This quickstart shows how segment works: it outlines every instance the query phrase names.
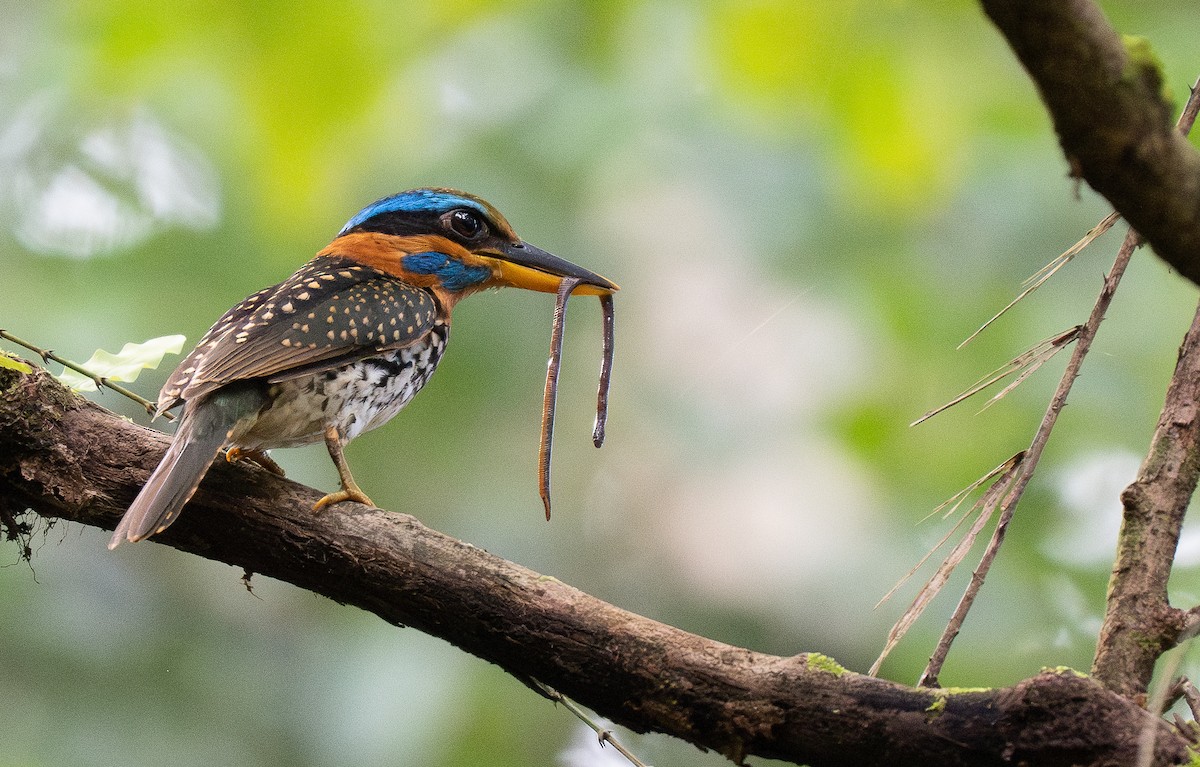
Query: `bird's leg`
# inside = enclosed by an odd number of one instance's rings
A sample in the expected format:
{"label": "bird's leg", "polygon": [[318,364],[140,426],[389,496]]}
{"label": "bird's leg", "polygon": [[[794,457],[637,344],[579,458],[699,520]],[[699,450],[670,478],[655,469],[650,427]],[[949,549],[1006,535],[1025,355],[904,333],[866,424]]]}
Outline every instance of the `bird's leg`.
{"label": "bird's leg", "polygon": [[330,456],[338,471],[342,488],[340,491],[328,494],[314,504],[313,511],[319,511],[327,506],[350,500],[369,506],[374,507],[374,503],[358,486],[353,478],[343,453],[343,440],[336,427],[330,425],[325,432],[325,443]]}
{"label": "bird's leg", "polygon": [[236,447],[231,447],[226,452],[226,460],[230,463],[235,463],[242,460],[247,460],[280,477],[284,477],[285,473],[282,467],[270,457],[266,450],[247,450]]}

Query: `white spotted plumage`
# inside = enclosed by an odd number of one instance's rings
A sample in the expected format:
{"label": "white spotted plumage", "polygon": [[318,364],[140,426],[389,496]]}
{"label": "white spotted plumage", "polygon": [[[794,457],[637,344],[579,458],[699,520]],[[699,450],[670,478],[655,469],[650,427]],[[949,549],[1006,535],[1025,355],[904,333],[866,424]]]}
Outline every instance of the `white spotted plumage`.
{"label": "white spotted plumage", "polygon": [[247,450],[264,450],[299,446],[321,441],[327,428],[333,425],[348,441],[387,422],[409,403],[430,378],[443,354],[449,333],[449,325],[437,323],[423,340],[399,350],[353,362],[345,366],[272,384],[268,387],[268,396],[272,403],[245,433],[235,434],[231,440],[240,448]]}

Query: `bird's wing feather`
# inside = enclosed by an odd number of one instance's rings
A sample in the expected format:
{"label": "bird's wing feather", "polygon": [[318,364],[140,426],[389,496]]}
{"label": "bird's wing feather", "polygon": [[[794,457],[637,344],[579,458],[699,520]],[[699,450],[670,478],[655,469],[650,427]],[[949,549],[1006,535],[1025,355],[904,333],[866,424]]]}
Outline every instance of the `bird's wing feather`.
{"label": "bird's wing feather", "polygon": [[338,257],[321,256],[305,265],[286,281],[253,294],[218,320],[170,378],[158,399],[160,412],[237,380],[259,379],[282,380],[297,374],[318,372],[414,343],[426,335],[438,320],[438,306],[429,291],[407,285],[378,270]]}

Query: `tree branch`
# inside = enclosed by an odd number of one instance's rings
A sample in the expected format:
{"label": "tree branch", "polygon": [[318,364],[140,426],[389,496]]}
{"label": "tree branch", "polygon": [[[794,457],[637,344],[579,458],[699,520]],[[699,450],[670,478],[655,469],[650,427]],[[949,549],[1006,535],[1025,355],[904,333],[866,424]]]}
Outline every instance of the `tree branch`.
{"label": "tree branch", "polygon": [[1124,510],[1116,560],[1108,589],[1107,608],[1093,665],[1093,675],[1111,689],[1129,697],[1146,694],[1158,656],[1176,645],[1188,624],[1186,615],[1168,603],[1167,587],[1184,518],[1200,475],[1200,308],[1184,340],[1150,448],[1134,482],[1122,493]]}
{"label": "tree branch", "polygon": [[1172,106],[1164,95],[1163,74],[1145,41],[1119,37],[1092,0],[980,0],[986,13],[1000,30],[1035,83],[1050,114],[1073,173],[1106,197],[1163,259],[1194,283],[1200,284],[1200,155],[1172,128]]}
{"label": "tree branch", "polygon": [[[1132,762],[1140,729],[1159,727],[1155,764],[1172,764],[1184,758],[1184,741],[1157,718],[1074,672],[1047,672],[1006,689],[956,693],[915,689],[843,670],[829,659],[809,653],[781,658],[709,640],[623,610],[570,587],[427,528],[412,517],[348,504],[313,515],[311,505],[321,493],[252,467],[217,462],[181,520],[153,541],[277,578],[444,639],[524,680],[538,679],[628,728],[671,734],[739,761],[752,754],[821,767],[878,763],[898,765],[1101,764]],[[128,422],[67,391],[42,370],[27,374],[0,368],[0,497],[5,509],[28,507],[42,515],[111,529],[167,446],[166,436]]]}

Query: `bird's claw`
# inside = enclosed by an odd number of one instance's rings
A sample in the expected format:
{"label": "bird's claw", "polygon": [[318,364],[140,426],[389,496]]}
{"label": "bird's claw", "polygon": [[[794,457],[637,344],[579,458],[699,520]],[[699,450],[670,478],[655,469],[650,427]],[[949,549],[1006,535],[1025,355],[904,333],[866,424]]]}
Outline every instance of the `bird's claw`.
{"label": "bird's claw", "polygon": [[320,512],[326,507],[347,501],[353,501],[373,508],[377,508],[373,501],[364,493],[356,487],[349,489],[344,489],[326,495],[316,502],[313,507],[313,512]]}
{"label": "bird's claw", "polygon": [[243,460],[249,461],[277,476],[284,477],[285,473],[282,467],[270,457],[266,451],[260,450],[246,450],[236,447],[231,447],[226,452],[226,460],[230,463],[236,463]]}

